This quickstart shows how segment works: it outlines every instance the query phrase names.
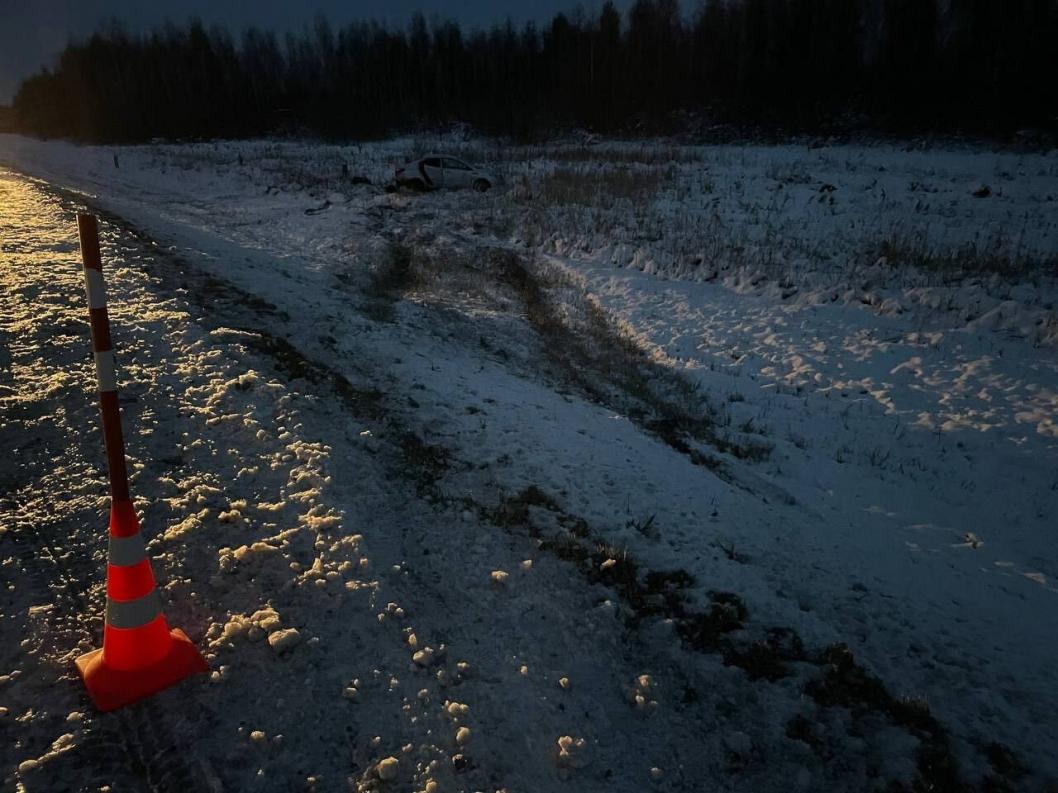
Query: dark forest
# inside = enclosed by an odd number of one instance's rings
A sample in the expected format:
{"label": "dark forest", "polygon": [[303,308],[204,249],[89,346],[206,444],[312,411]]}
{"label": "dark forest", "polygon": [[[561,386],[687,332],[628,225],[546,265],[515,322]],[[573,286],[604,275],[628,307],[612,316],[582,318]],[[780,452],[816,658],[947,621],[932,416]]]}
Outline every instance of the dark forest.
{"label": "dark forest", "polygon": [[239,35],[193,22],[134,35],[114,24],[68,46],[53,67],[24,81],[13,105],[20,128],[33,134],[106,142],[302,133],[335,138],[362,138],[465,121],[482,132],[526,138],[571,128],[637,134],[690,131],[718,122],[771,130],[820,132],[850,130],[1002,134],[1029,127],[1053,130],[1058,123],[1058,0],[771,0],[705,0],[691,16],[683,13],[677,0],[638,0],[624,15],[607,2],[598,15],[558,14],[548,24],[517,29],[510,24],[466,32],[453,22],[415,17],[407,29],[391,29],[369,21],[335,29],[322,17],[300,33],[283,36],[252,28]]}

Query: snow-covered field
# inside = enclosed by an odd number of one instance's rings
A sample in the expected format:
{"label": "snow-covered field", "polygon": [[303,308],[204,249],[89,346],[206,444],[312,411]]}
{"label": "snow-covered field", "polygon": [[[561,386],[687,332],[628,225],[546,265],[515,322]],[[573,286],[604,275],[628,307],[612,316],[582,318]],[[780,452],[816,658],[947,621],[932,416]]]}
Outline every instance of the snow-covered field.
{"label": "snow-covered field", "polygon": [[[0,135],[0,440],[5,451],[0,549],[0,780],[25,790],[509,790],[1051,790],[1058,786],[1058,284],[1058,155],[881,147],[690,147],[632,143],[506,148],[484,143],[410,139],[348,147],[282,142],[84,148]],[[213,673],[113,716],[91,711],[70,661],[99,641],[106,504],[73,210],[104,211],[104,252],[135,491],[171,620],[206,651]],[[489,193],[389,194],[378,188],[398,162],[432,148],[488,161],[505,183]]]}

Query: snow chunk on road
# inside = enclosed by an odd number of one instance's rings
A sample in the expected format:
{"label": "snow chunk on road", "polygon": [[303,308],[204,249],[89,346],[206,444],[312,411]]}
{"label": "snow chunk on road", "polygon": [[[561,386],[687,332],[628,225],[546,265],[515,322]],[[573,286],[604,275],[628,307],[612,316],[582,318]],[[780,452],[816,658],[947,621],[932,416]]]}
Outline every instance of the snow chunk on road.
{"label": "snow chunk on road", "polygon": [[340,525],[342,519],[340,515],[329,511],[321,513],[323,510],[318,506],[298,518],[299,522],[316,531],[324,531],[331,529]]}
{"label": "snow chunk on road", "polygon": [[274,608],[266,607],[255,612],[250,618],[251,622],[263,630],[270,632],[276,630],[280,624],[280,617],[278,613]]}
{"label": "snow chunk on road", "polygon": [[451,718],[457,718],[465,715],[469,712],[469,708],[466,704],[455,701],[447,701],[445,704],[445,710]]}
{"label": "snow chunk on road", "polygon": [[414,653],[412,658],[414,663],[422,667],[428,667],[433,663],[434,657],[434,651],[431,647],[426,647],[421,650],[419,650]]}
{"label": "snow chunk on road", "polygon": [[251,616],[239,615],[232,615],[225,624],[214,623],[207,632],[207,637],[210,641],[210,647],[231,646],[237,638],[245,636],[249,641],[258,641],[266,635],[279,630],[281,622],[278,612],[269,606],[256,611]]}
{"label": "snow chunk on road", "polygon": [[565,735],[557,738],[558,752],[558,763],[561,768],[570,769],[583,765],[584,759],[584,748],[586,744],[584,738]]}
{"label": "snow chunk on road", "polygon": [[637,710],[646,711],[653,711],[657,706],[657,701],[652,698],[652,691],[655,683],[649,674],[640,674],[636,679],[634,687],[629,692],[629,698],[631,703]]}
{"label": "snow chunk on road", "polygon": [[240,510],[234,508],[229,511],[222,511],[218,516],[218,521],[226,523],[233,523],[239,520],[242,516]]}
{"label": "snow chunk on road", "polygon": [[398,770],[399,762],[397,758],[390,756],[380,761],[377,765],[376,770],[379,778],[385,781],[390,781],[396,778]]}
{"label": "snow chunk on road", "polygon": [[201,527],[202,523],[209,516],[209,509],[204,509],[199,512],[188,516],[182,521],[168,528],[162,535],[162,539],[166,541],[171,541],[179,539]]}
{"label": "snow chunk on road", "polygon": [[283,653],[292,649],[301,642],[301,636],[298,630],[293,628],[277,630],[269,635],[268,640],[269,644],[276,652]]}

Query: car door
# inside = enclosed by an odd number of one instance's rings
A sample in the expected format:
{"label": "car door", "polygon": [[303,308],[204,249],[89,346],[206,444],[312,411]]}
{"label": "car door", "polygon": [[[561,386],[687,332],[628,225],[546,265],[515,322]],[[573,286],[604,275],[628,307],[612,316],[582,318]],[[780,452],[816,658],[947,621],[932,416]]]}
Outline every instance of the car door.
{"label": "car door", "polygon": [[428,157],[421,160],[423,174],[428,187],[438,188],[444,186],[444,172],[442,166],[441,158],[437,157]]}
{"label": "car door", "polygon": [[474,173],[468,164],[455,158],[447,157],[443,159],[443,165],[445,174],[446,186],[451,187],[467,187],[471,185],[474,177]]}

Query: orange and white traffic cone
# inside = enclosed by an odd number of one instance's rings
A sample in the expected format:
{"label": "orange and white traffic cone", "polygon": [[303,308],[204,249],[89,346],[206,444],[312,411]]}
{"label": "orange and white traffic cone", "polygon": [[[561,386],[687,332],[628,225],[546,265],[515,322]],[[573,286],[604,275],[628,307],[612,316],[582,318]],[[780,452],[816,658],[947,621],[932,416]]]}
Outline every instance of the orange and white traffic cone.
{"label": "orange and white traffic cone", "polygon": [[135,511],[130,498],[117,394],[114,358],[107,312],[96,219],[90,214],[78,214],[78,226],[90,316],[91,332],[111,492],[107,578],[107,600],[103,646],[76,659],[77,668],[95,705],[102,711],[113,710],[153,694],[193,674],[207,671],[207,664],[183,631],[168,628]]}

